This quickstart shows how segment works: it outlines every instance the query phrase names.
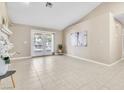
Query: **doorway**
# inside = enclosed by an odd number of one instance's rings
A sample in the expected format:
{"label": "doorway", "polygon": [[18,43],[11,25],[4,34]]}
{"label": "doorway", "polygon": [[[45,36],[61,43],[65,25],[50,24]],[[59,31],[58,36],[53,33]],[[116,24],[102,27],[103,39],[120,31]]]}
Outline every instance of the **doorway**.
{"label": "doorway", "polygon": [[32,57],[40,56],[51,55],[54,53],[54,33],[42,31],[34,30],[32,32],[31,39],[32,37],[31,42],[31,48],[32,46],[31,51],[32,51],[31,54]]}

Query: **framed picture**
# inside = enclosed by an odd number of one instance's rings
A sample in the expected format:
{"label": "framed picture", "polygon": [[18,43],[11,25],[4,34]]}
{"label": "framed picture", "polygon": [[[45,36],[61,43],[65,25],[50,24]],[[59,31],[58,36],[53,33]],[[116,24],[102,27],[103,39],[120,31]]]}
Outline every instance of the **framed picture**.
{"label": "framed picture", "polygon": [[71,44],[72,46],[83,47],[87,47],[87,31],[82,31],[84,32],[77,32],[71,33]]}
{"label": "framed picture", "polygon": [[75,33],[71,33],[71,45],[73,46],[77,46],[77,36],[76,31]]}

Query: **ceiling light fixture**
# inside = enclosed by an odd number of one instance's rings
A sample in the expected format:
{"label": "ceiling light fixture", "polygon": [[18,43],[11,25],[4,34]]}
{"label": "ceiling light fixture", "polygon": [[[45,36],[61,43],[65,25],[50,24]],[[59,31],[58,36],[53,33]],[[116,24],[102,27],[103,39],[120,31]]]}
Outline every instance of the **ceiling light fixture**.
{"label": "ceiling light fixture", "polygon": [[53,4],[50,2],[46,2],[46,7],[52,8]]}

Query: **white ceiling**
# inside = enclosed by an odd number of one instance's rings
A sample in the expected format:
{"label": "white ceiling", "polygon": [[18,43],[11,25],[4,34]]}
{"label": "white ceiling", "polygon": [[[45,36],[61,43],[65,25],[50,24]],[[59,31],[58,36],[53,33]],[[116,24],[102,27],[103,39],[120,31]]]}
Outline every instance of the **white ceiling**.
{"label": "white ceiling", "polygon": [[115,17],[123,26],[124,24],[124,14],[119,14],[121,15],[116,15]]}
{"label": "white ceiling", "polygon": [[66,27],[74,23],[80,19],[81,18],[85,16],[100,4],[101,3],[95,2],[77,2],[53,2],[53,8],[45,7],[45,3],[41,2],[37,3],[31,2],[28,4],[29,3],[19,2],[8,2],[7,4],[8,14],[10,18],[13,23],[21,24],[35,26],[44,27],[53,29],[62,30]]}

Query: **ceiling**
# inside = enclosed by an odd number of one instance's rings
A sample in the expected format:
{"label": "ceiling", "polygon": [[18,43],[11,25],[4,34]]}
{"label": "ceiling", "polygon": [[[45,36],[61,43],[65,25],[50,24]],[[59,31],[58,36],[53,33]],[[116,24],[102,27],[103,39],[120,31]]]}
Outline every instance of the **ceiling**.
{"label": "ceiling", "polygon": [[28,3],[20,2],[8,2],[7,4],[8,14],[10,18],[10,20],[14,23],[28,25],[42,27],[49,28],[53,29],[62,30],[68,26],[74,23],[80,19],[85,16],[100,4],[99,2],[81,2],[53,2],[53,7],[51,8],[45,6],[46,3],[44,2],[32,2]]}
{"label": "ceiling", "polygon": [[121,15],[116,15],[115,17],[123,26],[124,24],[124,14],[119,14]]}

